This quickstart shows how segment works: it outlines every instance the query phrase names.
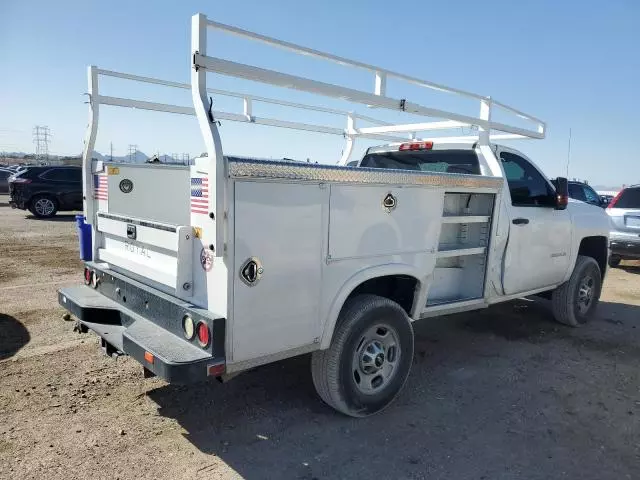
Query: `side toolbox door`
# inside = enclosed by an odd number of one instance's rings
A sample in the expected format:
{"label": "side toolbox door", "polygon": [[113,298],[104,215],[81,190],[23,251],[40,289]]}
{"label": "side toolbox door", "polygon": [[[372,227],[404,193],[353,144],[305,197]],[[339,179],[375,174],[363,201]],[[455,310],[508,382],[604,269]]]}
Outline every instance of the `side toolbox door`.
{"label": "side toolbox door", "polygon": [[498,153],[509,187],[509,192],[504,195],[509,207],[509,236],[503,264],[503,285],[505,294],[510,295],[546,287],[561,282],[569,268],[571,253],[572,234],[570,214],[567,210],[555,210],[554,205],[555,190],[543,175],[522,155],[504,148]]}
{"label": "side toolbox door", "polygon": [[328,201],[328,189],[312,184],[291,184],[268,182],[235,182],[235,224],[232,335],[232,362],[235,363],[312,345],[319,338],[319,308],[323,238],[322,217],[323,207]]}

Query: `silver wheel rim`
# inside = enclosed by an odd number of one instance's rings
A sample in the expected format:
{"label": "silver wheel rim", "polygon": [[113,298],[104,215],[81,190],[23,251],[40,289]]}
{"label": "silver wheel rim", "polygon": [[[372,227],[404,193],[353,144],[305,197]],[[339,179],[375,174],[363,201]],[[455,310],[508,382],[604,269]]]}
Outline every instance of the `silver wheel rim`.
{"label": "silver wheel rim", "polygon": [[586,275],[588,276],[583,277],[579,285],[578,292],[577,304],[579,312],[582,314],[586,313],[592,304],[595,285],[595,279],[590,275]]}
{"label": "silver wheel rim", "polygon": [[37,214],[43,216],[49,216],[54,212],[55,208],[53,201],[47,198],[41,198],[36,201],[34,208]]}
{"label": "silver wheel rim", "polygon": [[396,331],[386,324],[379,324],[371,327],[362,334],[357,342],[352,361],[351,374],[356,387],[361,393],[368,395],[376,394],[385,388],[395,377],[399,368],[401,353],[399,346],[399,337]]}

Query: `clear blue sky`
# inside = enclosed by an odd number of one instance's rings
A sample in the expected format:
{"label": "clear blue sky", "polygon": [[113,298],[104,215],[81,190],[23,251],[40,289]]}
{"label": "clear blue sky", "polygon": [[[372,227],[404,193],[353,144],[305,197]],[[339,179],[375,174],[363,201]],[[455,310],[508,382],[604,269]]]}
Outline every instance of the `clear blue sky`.
{"label": "clear blue sky", "polygon": [[[592,184],[617,186],[623,183],[640,182],[638,135],[640,131],[640,2],[634,0],[584,1],[435,1],[327,0],[320,2],[286,1],[57,1],[5,0],[0,3],[0,150],[33,152],[31,132],[34,125],[48,125],[53,133],[50,151],[61,155],[81,152],[88,112],[82,95],[86,90],[86,65],[93,64],[105,68],[185,82],[189,81],[190,15],[201,12],[218,21],[329,52],[486,95],[544,119],[548,125],[548,139],[523,141],[512,143],[538,162],[549,177],[565,174],[569,127],[573,132],[570,176],[588,179]],[[112,141],[115,155],[124,155],[130,143],[147,153],[199,153],[203,148],[194,118],[106,107],[102,108],[97,150],[106,154]],[[224,151],[235,154],[303,158],[330,164],[338,159],[343,145],[341,138],[223,122],[222,133]],[[232,37],[215,36],[209,44],[210,52],[223,57],[367,89],[373,81],[361,72],[349,76],[346,70],[264,47],[250,45]],[[174,92],[167,88],[143,87],[113,80],[101,84],[104,93],[190,105],[189,92]],[[211,87],[234,88],[259,94],[282,92],[212,75]],[[263,108],[259,113],[315,121],[326,119],[288,111]],[[447,107],[451,99],[425,97],[419,103]],[[237,104],[216,98],[216,107],[227,109]],[[464,112],[475,113],[476,106],[460,105]],[[283,98],[305,98],[295,93],[284,92]],[[328,118],[337,126],[344,126],[343,118]],[[362,142],[356,154],[369,143]]]}

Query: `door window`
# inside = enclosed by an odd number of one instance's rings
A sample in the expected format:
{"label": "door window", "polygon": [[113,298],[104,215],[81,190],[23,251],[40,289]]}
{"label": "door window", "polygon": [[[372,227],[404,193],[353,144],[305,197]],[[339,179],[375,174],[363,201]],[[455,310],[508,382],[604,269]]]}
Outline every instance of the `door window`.
{"label": "door window", "polygon": [[42,174],[41,178],[48,180],[54,181],[65,182],[80,182],[82,177],[81,176],[82,174],[80,169],[62,168],[54,168],[56,169],[51,169]]}
{"label": "door window", "polygon": [[584,194],[586,199],[586,202],[595,205],[599,205],[602,203],[599,196],[598,195],[592,188],[586,185],[583,185]]}
{"label": "door window", "polygon": [[509,187],[513,206],[553,206],[554,194],[545,178],[525,159],[515,154],[508,152],[501,152],[500,157]]}
{"label": "door window", "polygon": [[574,199],[586,202],[587,200],[584,190],[580,184],[573,183],[569,183],[568,188],[569,192],[569,196]]}

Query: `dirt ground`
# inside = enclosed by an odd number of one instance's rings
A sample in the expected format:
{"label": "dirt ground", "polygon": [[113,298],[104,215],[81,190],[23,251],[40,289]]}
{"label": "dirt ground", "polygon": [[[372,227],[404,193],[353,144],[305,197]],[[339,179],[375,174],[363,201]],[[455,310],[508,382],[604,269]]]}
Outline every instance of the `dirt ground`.
{"label": "dirt ground", "polygon": [[227,384],[210,383],[187,387],[170,386],[158,379],[144,380],[141,367],[129,358],[110,359],[101,354],[95,336],[75,334],[57,304],[56,289],[61,285],[79,283],[81,274],[72,215],[59,216],[53,221],[39,221],[8,207],[6,197],[0,196],[0,479],[190,479],[197,478],[298,479],[355,478],[396,479],[640,479],[640,266],[628,265],[609,271],[597,320],[578,330],[555,325],[544,302],[521,300],[482,311],[420,322],[416,326],[416,350],[412,372],[403,393],[385,413],[361,421],[343,417],[324,405],[315,394],[310,376],[308,355],[276,363],[242,375]]}

